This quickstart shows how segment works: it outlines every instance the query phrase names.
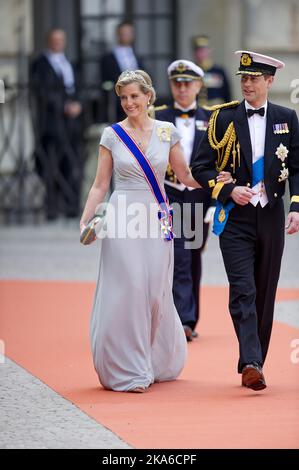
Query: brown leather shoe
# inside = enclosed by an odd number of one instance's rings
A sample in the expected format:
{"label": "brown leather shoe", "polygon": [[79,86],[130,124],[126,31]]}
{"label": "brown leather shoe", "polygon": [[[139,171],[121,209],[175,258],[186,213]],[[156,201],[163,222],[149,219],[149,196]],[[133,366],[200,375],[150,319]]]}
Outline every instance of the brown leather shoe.
{"label": "brown leather shoe", "polygon": [[265,389],[267,385],[266,384],[264,376],[261,367],[257,365],[253,364],[248,364],[243,368],[242,373],[242,386],[244,386],[253,390],[257,391]]}
{"label": "brown leather shoe", "polygon": [[183,325],[184,331],[185,331],[186,339],[188,342],[192,341],[192,329],[187,325]]}

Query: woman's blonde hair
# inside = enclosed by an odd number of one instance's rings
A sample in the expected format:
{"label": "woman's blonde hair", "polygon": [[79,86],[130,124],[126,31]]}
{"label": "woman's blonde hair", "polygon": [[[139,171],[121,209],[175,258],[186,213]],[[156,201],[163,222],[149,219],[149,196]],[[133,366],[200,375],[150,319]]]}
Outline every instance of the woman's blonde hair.
{"label": "woman's blonde hair", "polygon": [[154,104],[156,97],[156,93],[154,88],[152,84],[152,81],[149,75],[145,71],[141,70],[129,71],[131,70],[127,70],[122,72],[117,81],[115,87],[115,91],[118,97],[121,93],[121,88],[132,83],[137,83],[139,86],[141,91],[145,94],[150,93],[150,97],[149,104],[150,105]]}

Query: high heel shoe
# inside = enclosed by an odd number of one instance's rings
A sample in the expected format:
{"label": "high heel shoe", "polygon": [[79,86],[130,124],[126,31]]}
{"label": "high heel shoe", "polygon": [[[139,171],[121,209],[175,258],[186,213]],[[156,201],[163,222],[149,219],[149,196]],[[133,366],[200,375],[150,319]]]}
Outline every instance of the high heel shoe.
{"label": "high heel shoe", "polygon": [[136,393],[142,393],[146,392],[146,388],[142,386],[141,386],[134,388],[130,390],[129,391],[129,392]]}

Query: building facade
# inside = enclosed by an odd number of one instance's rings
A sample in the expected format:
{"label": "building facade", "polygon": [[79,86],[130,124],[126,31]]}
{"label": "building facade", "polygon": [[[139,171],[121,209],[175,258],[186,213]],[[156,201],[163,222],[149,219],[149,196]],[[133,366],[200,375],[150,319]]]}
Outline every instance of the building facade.
{"label": "building facade", "polygon": [[164,99],[169,93],[166,75],[166,68],[170,61],[180,57],[192,60],[191,37],[200,33],[210,35],[215,61],[226,69],[231,82],[234,97],[239,97],[239,79],[235,77],[234,72],[237,66],[233,51],[238,49],[253,50],[275,56],[286,62],[287,68],[280,73],[280,78],[275,85],[272,93],[273,99],[287,105],[293,105],[290,96],[294,90],[297,77],[297,64],[299,48],[299,0],[208,0],[63,0],[18,0],[12,1],[0,0],[0,78],[8,82],[15,82],[26,78],[26,62],[43,49],[45,32],[58,25],[66,30],[68,39],[67,50],[69,57],[74,61],[80,63],[84,84],[99,91],[100,87],[99,60],[102,54],[112,47],[114,43],[115,25],[125,18],[133,21],[136,31],[136,48],[138,55],[142,56],[145,65],[152,75],[160,98]]}
{"label": "building facade", "polygon": [[[67,56],[80,66],[85,106],[86,122],[88,126],[101,121],[101,93],[100,57],[115,44],[115,26],[126,18],[134,24],[136,33],[135,48],[153,79],[160,104],[170,99],[170,95],[166,70],[171,61],[179,58],[192,59],[191,37],[203,33],[210,37],[215,62],[225,68],[230,81],[233,99],[241,99],[239,82],[240,78],[235,75],[238,64],[233,52],[238,49],[253,50],[276,57],[286,62],[286,68],[279,72],[270,94],[270,100],[292,108],[299,112],[299,77],[298,68],[299,46],[299,0],[203,0],[0,0],[0,175],[2,179],[14,172],[16,167],[23,168],[22,163],[32,157],[34,141],[27,90],[29,63],[44,47],[45,33],[55,27],[63,28],[67,35]],[[7,183],[0,185],[0,200],[5,200],[7,186],[11,186],[9,178]],[[15,194],[21,191],[17,188]]]}

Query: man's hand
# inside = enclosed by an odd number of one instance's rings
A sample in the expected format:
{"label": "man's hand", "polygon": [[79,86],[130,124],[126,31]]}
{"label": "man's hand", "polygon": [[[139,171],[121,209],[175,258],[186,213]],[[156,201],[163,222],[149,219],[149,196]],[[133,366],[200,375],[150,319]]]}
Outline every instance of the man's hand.
{"label": "man's hand", "polygon": [[72,118],[76,118],[80,115],[82,111],[82,107],[80,103],[76,101],[69,101],[65,104],[64,110],[65,114],[69,117]]}
{"label": "man's hand", "polygon": [[287,234],[291,234],[295,233],[299,231],[299,213],[297,212],[290,212],[287,217],[286,224],[285,229],[286,227]]}
{"label": "man's hand", "polygon": [[221,171],[217,177],[217,182],[224,182],[226,184],[234,182],[230,172],[222,171]]}
{"label": "man's hand", "polygon": [[256,194],[254,190],[245,186],[236,186],[233,190],[230,196],[238,205],[243,205],[241,206],[248,204],[251,198]]}

